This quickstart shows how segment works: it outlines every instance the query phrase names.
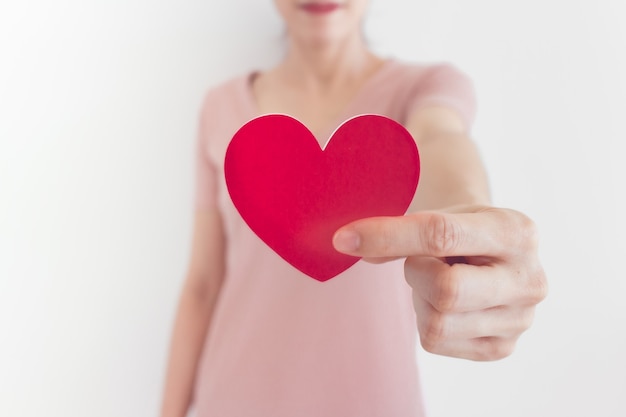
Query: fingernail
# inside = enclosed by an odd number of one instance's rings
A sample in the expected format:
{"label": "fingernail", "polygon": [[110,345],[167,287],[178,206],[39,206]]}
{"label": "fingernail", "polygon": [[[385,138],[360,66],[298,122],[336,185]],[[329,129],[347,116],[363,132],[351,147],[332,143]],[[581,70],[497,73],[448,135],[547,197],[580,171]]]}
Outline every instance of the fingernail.
{"label": "fingernail", "polygon": [[347,230],[343,230],[335,233],[333,240],[333,244],[336,249],[341,252],[351,253],[357,251],[360,245],[360,238],[359,234],[353,231]]}

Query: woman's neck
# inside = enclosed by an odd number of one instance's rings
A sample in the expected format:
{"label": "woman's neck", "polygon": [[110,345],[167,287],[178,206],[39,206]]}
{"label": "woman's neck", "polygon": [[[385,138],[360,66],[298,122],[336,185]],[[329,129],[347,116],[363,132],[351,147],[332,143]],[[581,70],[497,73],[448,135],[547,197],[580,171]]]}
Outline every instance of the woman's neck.
{"label": "woman's neck", "polygon": [[367,49],[361,36],[354,36],[340,43],[313,46],[300,44],[296,41],[292,40],[285,58],[276,70],[284,82],[300,89],[323,92],[332,90],[338,87],[353,83],[359,83],[361,79],[367,77],[378,68],[383,61]]}

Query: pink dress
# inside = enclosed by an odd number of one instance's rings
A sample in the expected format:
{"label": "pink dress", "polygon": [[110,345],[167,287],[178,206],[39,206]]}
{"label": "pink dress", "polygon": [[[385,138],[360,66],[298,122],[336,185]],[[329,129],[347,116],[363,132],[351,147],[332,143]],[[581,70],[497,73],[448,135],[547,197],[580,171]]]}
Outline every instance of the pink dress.
{"label": "pink dress", "polygon": [[[222,84],[208,93],[202,109],[197,154],[197,208],[218,207],[223,216],[227,245],[226,275],[205,344],[197,375],[194,404],[198,417],[350,417],[415,417],[424,415],[416,361],[417,331],[410,290],[404,279],[402,260],[377,266],[360,262],[331,280],[321,283],[302,274],[266,246],[246,225],[230,201],[224,182],[223,163],[226,148],[235,131],[249,120],[259,115],[249,84],[250,76],[246,75]],[[328,126],[327,136],[344,120],[358,114],[373,113],[385,115],[403,123],[420,105],[443,105],[457,111],[469,129],[474,117],[475,105],[472,83],[454,67],[447,65],[411,65],[389,60],[363,87],[334,126]]]}

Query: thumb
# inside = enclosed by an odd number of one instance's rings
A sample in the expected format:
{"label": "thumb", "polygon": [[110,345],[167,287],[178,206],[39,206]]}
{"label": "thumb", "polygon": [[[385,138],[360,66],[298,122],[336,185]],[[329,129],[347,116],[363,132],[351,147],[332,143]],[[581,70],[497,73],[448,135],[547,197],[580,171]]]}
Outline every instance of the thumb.
{"label": "thumb", "polygon": [[355,221],[339,229],[333,237],[333,244],[336,250],[349,255],[367,258],[389,258],[415,256],[447,257],[452,256],[474,256],[494,253],[498,249],[494,237],[490,232],[495,225],[491,223],[485,213],[463,213],[422,212],[396,217],[375,217]]}

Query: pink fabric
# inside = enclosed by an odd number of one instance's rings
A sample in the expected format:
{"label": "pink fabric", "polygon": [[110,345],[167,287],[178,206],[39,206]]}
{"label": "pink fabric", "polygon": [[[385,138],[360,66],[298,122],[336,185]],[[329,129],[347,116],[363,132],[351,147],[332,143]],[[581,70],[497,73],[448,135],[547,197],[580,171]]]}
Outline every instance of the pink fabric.
{"label": "pink fabric", "polygon": [[[378,265],[359,262],[347,271],[323,284],[303,275],[264,245],[243,221],[229,199],[224,180],[223,161],[228,141],[242,124],[259,115],[249,85],[250,76],[246,75],[223,84],[208,93],[201,113],[198,145],[196,207],[200,209],[217,206],[222,212],[228,245],[226,277],[208,334],[198,371],[194,404],[198,417],[238,417],[251,416],[292,417],[343,416],[378,417],[418,417],[424,414],[416,361],[416,326],[410,291],[403,277],[403,265],[401,261]],[[469,129],[476,112],[472,84],[462,73],[448,65],[407,65],[390,59],[366,84],[334,126],[328,126],[324,142],[341,121],[358,114],[369,113],[383,114],[404,124],[408,115],[421,106],[432,104],[447,106],[457,111]]]}

